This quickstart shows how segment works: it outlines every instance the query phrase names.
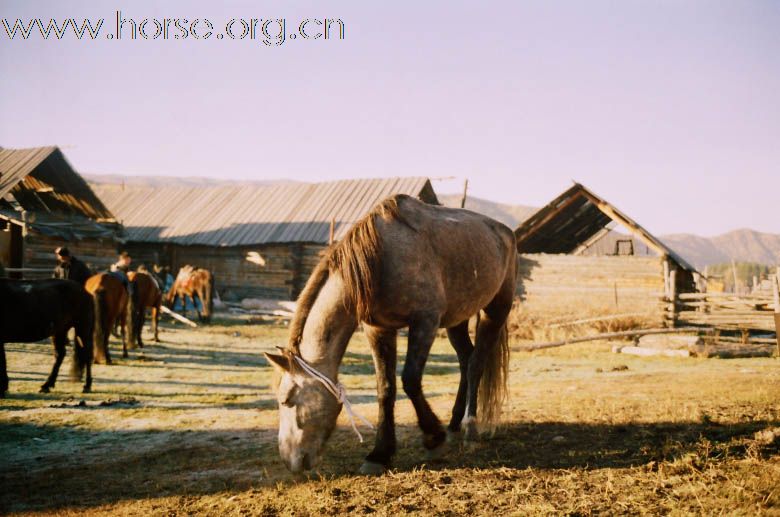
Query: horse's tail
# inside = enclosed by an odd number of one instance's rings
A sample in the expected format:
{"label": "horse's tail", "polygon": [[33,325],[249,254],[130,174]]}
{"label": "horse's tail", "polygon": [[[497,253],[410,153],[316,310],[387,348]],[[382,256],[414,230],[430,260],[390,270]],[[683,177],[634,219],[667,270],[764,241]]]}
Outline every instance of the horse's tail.
{"label": "horse's tail", "polygon": [[480,420],[483,426],[493,432],[497,426],[501,415],[501,410],[507,398],[508,369],[510,354],[507,323],[505,322],[499,332],[497,342],[494,346],[490,347],[486,357],[486,361],[479,387],[478,399]]}
{"label": "horse's tail", "polygon": [[82,312],[76,322],[75,329],[75,334],[73,346],[74,350],[70,374],[72,379],[77,380],[81,380],[84,370],[90,363],[93,359],[93,347],[95,316],[93,300],[92,296],[82,292],[83,296],[86,298],[82,306]]}
{"label": "horse's tail", "polygon": [[93,352],[91,344],[92,336],[86,337],[85,335],[83,340],[77,331],[76,333],[73,345],[74,352],[71,364],[70,377],[74,380],[81,380],[84,369],[92,359],[92,354]]}
{"label": "horse's tail", "polygon": [[105,289],[100,288],[93,293],[94,303],[94,357],[96,362],[106,362],[108,357],[107,344],[107,337],[110,330],[110,323],[108,320],[108,309]]}
{"label": "horse's tail", "polygon": [[[508,397],[508,373],[510,357],[508,322],[508,317],[513,305],[516,286],[516,258],[514,233],[506,232],[511,236],[508,256],[507,270],[504,282],[499,293],[496,307],[498,315],[504,316],[495,342],[487,352],[484,368],[480,383],[478,395],[479,412],[483,426],[494,433],[500,418],[502,408]],[[477,325],[487,324],[492,325],[501,322],[484,317]],[[479,325],[477,331],[477,336],[480,332]]]}
{"label": "horse's tail", "polygon": [[129,344],[129,348],[133,349],[137,348],[137,341],[142,331],[141,327],[141,320],[140,313],[144,308],[140,300],[138,283],[135,280],[128,283],[127,289],[128,293],[128,299],[126,307],[126,328],[127,334],[126,338]]}

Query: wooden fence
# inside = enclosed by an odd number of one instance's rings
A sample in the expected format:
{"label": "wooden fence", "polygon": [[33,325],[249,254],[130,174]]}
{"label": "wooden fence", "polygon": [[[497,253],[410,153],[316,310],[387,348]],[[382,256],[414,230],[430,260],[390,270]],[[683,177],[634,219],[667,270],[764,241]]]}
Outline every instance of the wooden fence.
{"label": "wooden fence", "polygon": [[671,281],[663,299],[666,304],[665,319],[668,327],[696,325],[707,326],[727,330],[776,332],[776,320],[780,318],[780,289],[778,282],[780,266],[776,275],[772,276],[770,284],[772,288],[768,291],[747,294],[725,293],[706,293],[706,283],[703,292],[691,293],[676,293],[674,287],[674,271],[670,273]]}

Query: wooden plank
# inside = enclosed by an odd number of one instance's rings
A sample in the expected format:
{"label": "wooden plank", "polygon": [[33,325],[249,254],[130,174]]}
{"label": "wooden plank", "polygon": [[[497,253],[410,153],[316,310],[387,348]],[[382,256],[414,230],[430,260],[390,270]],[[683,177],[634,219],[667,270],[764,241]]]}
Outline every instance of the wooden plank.
{"label": "wooden plank", "polygon": [[673,349],[651,348],[636,346],[627,346],[623,347],[619,347],[615,350],[619,353],[641,356],[654,356],[677,357],[689,357],[692,355],[690,351],[686,349]]}
{"label": "wooden plank", "polygon": [[623,318],[652,316],[651,314],[634,312],[636,313],[629,313],[615,314],[569,321],[555,322],[547,325],[547,328],[556,328],[568,326],[574,326],[589,323],[601,322],[606,321]]}
{"label": "wooden plank", "polygon": [[606,340],[655,334],[664,334],[693,332],[697,333],[706,331],[708,329],[703,329],[699,327],[685,327],[673,329],[666,328],[646,329],[642,329],[598,334],[584,337],[573,338],[565,340],[515,347],[511,349],[515,351],[530,351],[558,347],[576,343],[598,340]]}
{"label": "wooden plank", "polygon": [[175,319],[192,327],[197,327],[198,325],[194,322],[174,312],[164,305],[161,305],[160,308],[162,312],[169,315]]}

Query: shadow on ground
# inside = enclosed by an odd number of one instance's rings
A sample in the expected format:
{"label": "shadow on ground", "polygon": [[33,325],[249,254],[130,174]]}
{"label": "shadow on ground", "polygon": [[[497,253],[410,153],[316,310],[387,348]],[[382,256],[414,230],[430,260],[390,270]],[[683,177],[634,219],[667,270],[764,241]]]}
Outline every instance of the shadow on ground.
{"label": "shadow on ground", "polygon": [[[31,447],[29,464],[12,464],[0,469],[0,512],[86,508],[123,501],[176,495],[196,496],[297,482],[285,470],[278,456],[275,439],[276,429],[193,431],[150,431],[110,432],[23,423],[0,424],[0,448]],[[511,424],[468,450],[455,444],[444,459],[426,467],[433,469],[473,468],[596,469],[632,467],[673,460],[700,449],[704,441],[714,450],[739,458],[747,453],[743,443],[757,431],[780,422],[755,421],[728,425],[713,423],[671,423],[604,425],[552,422]],[[339,428],[334,435],[320,472],[328,478],[352,475],[371,446],[373,435],[359,447],[349,429]],[[409,471],[420,467],[423,458],[418,430],[413,426],[398,426],[399,450],[395,465],[397,471]],[[35,457],[35,446],[53,441],[63,445],[55,452]]]}

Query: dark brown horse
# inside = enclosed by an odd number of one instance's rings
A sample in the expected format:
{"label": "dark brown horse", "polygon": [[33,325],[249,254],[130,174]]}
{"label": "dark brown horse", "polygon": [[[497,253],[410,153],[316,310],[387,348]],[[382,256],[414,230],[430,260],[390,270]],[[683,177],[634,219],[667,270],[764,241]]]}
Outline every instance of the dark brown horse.
{"label": "dark brown horse", "polygon": [[[515,296],[516,246],[513,231],[497,221],[469,211],[428,205],[400,194],[384,201],[353,227],[344,238],[324,255],[300,296],[287,347],[281,354],[265,354],[281,374],[277,390],[280,414],[279,449],[286,464],[294,472],[316,467],[343,404],[352,415],[342,386],[338,385],[338,369],[349,341],[360,322],[372,347],[377,380],[379,415],[375,445],[360,469],[363,473],[382,473],[389,465],[396,448],[394,409],[396,393],[396,338],[398,330],[408,326],[408,347],[402,375],[403,388],[416,411],[425,449],[434,457],[441,451],[447,434],[423,395],[422,381],[425,364],[438,329],[445,328],[458,357],[461,375],[448,432],[456,438],[465,426],[465,439],[477,438],[478,403],[480,420],[490,428],[496,424],[505,398],[509,350],[505,324]],[[468,320],[481,311],[474,345],[468,333]]]}
{"label": "dark brown horse", "polygon": [[121,328],[121,333],[124,349],[125,343],[125,328],[128,297],[128,290],[117,276],[111,273],[98,273],[87,280],[85,288],[94,298],[95,314],[94,347],[95,363],[111,364],[109,345],[109,335],[117,320]]}
{"label": "dark brown horse", "polygon": [[[182,312],[186,317],[186,306],[187,296],[191,299],[201,321],[210,321],[213,309],[214,279],[212,273],[205,269],[195,267],[188,265],[184,265],[179,271],[173,285],[167,295],[167,303],[172,309],[178,297],[182,303]],[[199,308],[196,299],[200,301],[202,308]]]}
{"label": "dark brown horse", "polygon": [[[127,342],[131,348],[139,347],[143,348],[142,333],[147,308],[151,308],[152,328],[155,342],[159,342],[158,331],[159,316],[162,299],[162,293],[155,279],[147,272],[138,271],[128,273],[128,278],[131,284],[134,296],[129,296],[128,308],[129,320],[126,344]],[[127,346],[124,346],[123,355],[127,357]]]}
{"label": "dark brown horse", "polygon": [[92,297],[75,281],[54,279],[31,281],[0,279],[0,398],[4,397],[9,385],[4,342],[35,342],[50,336],[55,350],[55,361],[48,379],[40,388],[40,392],[47,392],[54,387],[61,364],[66,354],[67,335],[71,327],[75,329],[74,353],[71,374],[73,378],[80,379],[86,368],[86,377],[83,389],[85,393],[91,390],[92,379],[91,370],[92,358],[94,313]]}

